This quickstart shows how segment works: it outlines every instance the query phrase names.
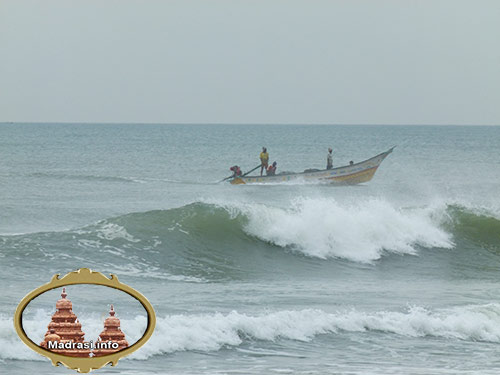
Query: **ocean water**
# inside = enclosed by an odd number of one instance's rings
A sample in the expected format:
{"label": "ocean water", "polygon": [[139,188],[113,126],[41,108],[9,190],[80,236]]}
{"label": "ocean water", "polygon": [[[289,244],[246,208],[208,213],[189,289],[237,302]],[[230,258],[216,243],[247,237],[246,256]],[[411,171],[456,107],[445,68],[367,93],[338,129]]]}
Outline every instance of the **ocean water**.
{"label": "ocean water", "polygon": [[[47,359],[29,350],[16,335],[11,321],[16,307],[25,294],[53,277],[85,266],[107,274],[112,273],[147,296],[156,310],[158,322],[154,335],[144,347],[112,368],[100,369],[98,373],[155,374],[498,374],[500,363],[500,127],[459,126],[324,126],[37,124],[1,124],[0,129],[0,305],[0,373],[69,374],[67,368],[54,368]],[[364,160],[397,145],[393,153],[383,162],[372,181],[358,186],[333,187],[321,184],[288,184],[237,186],[216,182],[229,175],[229,166],[237,164],[247,171],[259,164],[258,155],[264,145],[281,171],[299,171],[309,168],[325,168],[327,147],[334,147],[334,166]],[[123,301],[118,314],[128,340],[138,339],[145,325],[145,317]],[[42,337],[55,306],[40,303],[25,317],[25,325],[37,340]],[[75,304],[74,309],[86,325],[88,338],[99,332],[103,314],[92,305]]]}

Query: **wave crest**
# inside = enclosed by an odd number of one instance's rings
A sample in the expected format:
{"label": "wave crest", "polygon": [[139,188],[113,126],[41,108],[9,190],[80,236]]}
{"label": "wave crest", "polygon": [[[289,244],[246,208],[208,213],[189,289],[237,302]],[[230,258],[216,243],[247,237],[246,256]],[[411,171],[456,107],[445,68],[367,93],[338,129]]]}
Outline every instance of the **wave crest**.
{"label": "wave crest", "polygon": [[343,332],[380,332],[410,337],[422,337],[429,336],[449,339],[479,341],[500,343],[500,304],[487,304],[485,305],[473,305],[432,311],[422,307],[411,307],[404,311],[391,311],[365,312],[354,310],[330,313],[315,309],[292,311],[288,310],[253,316],[233,311],[227,314],[181,315],[167,316],[158,320],[157,331],[143,349],[134,355],[133,359],[146,359],[154,355],[191,350],[215,351],[227,346],[238,346],[248,339],[271,341],[283,339],[289,340],[310,341],[319,334],[339,334]]}
{"label": "wave crest", "polygon": [[415,254],[416,246],[449,248],[453,247],[452,236],[440,227],[440,219],[435,217],[435,211],[431,209],[398,209],[385,201],[373,199],[364,201],[358,204],[343,205],[332,199],[302,199],[294,202],[290,209],[273,208],[255,205],[242,207],[242,211],[248,218],[248,222],[244,227],[247,233],[267,242],[283,247],[290,247],[307,255],[321,258],[338,257],[364,262],[379,259],[384,251],[406,254]]}
{"label": "wave crest", "polygon": [[[286,252],[292,252],[318,259],[339,258],[366,263],[381,259],[386,254],[416,254],[423,248],[440,248],[449,249],[465,241],[472,242],[489,251],[496,253],[500,250],[500,220],[483,212],[461,206],[442,204],[423,207],[403,208],[381,199],[363,199],[354,203],[340,202],[334,199],[296,199],[289,207],[275,207],[262,204],[226,203],[205,201],[189,204],[178,208],[132,213],[104,220],[75,231],[38,233],[13,236],[0,236],[3,255],[7,257],[29,256],[43,262],[55,259],[74,267],[72,259],[78,259],[93,266],[98,258],[99,266],[120,274],[143,275],[146,269],[148,277],[154,277],[202,282],[216,278],[239,277],[250,272],[264,272],[282,262]],[[286,251],[272,251],[276,246]],[[298,257],[293,262],[301,262]]]}
{"label": "wave crest", "polygon": [[[410,337],[437,337],[454,340],[478,341],[500,343],[500,304],[492,303],[481,305],[472,305],[443,309],[430,310],[419,306],[410,307],[402,311],[385,311],[367,312],[354,310],[331,312],[315,309],[293,310],[285,310],[253,316],[235,311],[225,314],[220,313],[189,315],[185,314],[165,316],[157,319],[157,327],[152,337],[142,349],[132,355],[131,359],[144,360],[152,356],[166,354],[179,351],[216,351],[224,347],[236,347],[248,340],[272,341],[283,340],[311,341],[318,335],[326,334],[335,335],[344,333],[373,332]],[[5,349],[0,354],[1,359],[15,359],[34,360],[42,358],[31,351],[16,337],[11,319],[2,318],[0,322],[0,345]],[[122,320],[122,327],[127,333],[137,339],[145,326],[145,318],[141,316],[134,319]],[[39,324],[39,321],[31,321],[26,324]]]}
{"label": "wave crest", "polygon": [[[317,335],[330,334],[336,335],[345,333],[372,332],[410,337],[438,337],[446,339],[500,343],[500,303],[489,303],[431,310],[420,306],[413,306],[400,311],[383,311],[367,312],[354,309],[334,312],[327,312],[317,309],[285,310],[255,315],[251,315],[234,311],[225,314],[219,313],[187,315],[181,314],[158,317],[156,330],[152,337],[142,349],[132,355],[131,359],[143,360],[155,355],[160,355],[180,351],[216,351],[224,347],[236,347],[249,340],[273,341],[280,340],[294,340],[307,342],[313,340]],[[0,353],[0,359],[39,360],[43,358],[27,348],[16,335],[11,319],[4,316],[0,318],[0,346],[4,349]],[[146,325],[146,319],[143,315],[130,319],[122,319],[122,327],[132,342],[140,338]],[[42,336],[46,326],[40,326],[40,320],[35,316],[33,320],[23,321],[25,326]],[[97,333],[101,327],[102,321],[96,318],[93,330]]]}

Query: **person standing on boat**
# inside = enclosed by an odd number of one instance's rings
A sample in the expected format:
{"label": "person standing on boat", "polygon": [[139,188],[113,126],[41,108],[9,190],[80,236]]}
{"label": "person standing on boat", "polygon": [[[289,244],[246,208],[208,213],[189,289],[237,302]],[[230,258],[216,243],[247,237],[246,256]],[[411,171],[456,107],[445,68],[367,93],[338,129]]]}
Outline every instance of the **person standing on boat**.
{"label": "person standing on boat", "polygon": [[332,169],[333,165],[332,148],[330,148],[328,149],[327,160],[327,166],[326,168],[327,170]]}
{"label": "person standing on boat", "polygon": [[263,147],[262,150],[261,154],[260,152],[261,169],[260,173],[262,177],[262,175],[264,170],[268,171],[267,170],[269,158],[269,153],[268,155],[266,147]]}

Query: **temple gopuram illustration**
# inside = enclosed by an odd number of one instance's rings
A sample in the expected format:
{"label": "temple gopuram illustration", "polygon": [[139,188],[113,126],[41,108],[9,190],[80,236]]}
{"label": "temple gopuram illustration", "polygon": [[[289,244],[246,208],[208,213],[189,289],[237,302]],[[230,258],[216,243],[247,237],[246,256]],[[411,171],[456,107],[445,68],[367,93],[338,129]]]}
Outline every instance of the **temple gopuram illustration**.
{"label": "temple gopuram illustration", "polygon": [[115,316],[115,312],[112,304],[109,314],[111,315],[104,321],[104,330],[100,333],[96,346],[100,346],[98,343],[105,343],[110,341],[119,345],[115,348],[104,348],[98,349],[96,348],[93,352],[94,356],[101,356],[113,353],[128,347],[129,345],[125,338],[125,334],[121,331],[120,324],[120,320]]}
{"label": "temple gopuram illustration", "polygon": [[113,305],[111,305],[110,316],[104,321],[104,329],[98,337],[96,342],[89,341],[89,342],[84,341],[85,334],[82,330],[82,326],[77,317],[72,310],[72,302],[67,299],[66,289],[64,287],[60,299],[56,303],[56,311],[53,315],[44,339],[39,345],[43,348],[59,354],[74,357],[83,357],[102,356],[114,353],[128,347],[129,345],[125,338],[125,334],[121,331],[120,324],[120,320],[116,317]]}
{"label": "temple gopuram illustration", "polygon": [[[72,302],[66,299],[67,295],[64,287],[60,298],[56,303],[56,311],[53,315],[44,339],[40,345],[41,347],[63,355],[74,357],[89,357],[90,351],[90,347],[84,348],[90,345],[84,341],[84,333],[81,328],[81,325],[72,310]],[[71,348],[60,348],[59,345],[54,347],[54,342],[65,344]]]}

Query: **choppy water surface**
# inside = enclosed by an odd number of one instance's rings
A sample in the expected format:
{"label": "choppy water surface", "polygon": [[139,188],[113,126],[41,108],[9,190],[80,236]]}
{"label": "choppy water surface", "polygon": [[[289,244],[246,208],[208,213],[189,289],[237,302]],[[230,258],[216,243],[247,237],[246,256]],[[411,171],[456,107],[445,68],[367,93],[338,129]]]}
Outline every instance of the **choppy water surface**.
{"label": "choppy water surface", "polygon": [[[3,290],[0,309],[0,367],[9,373],[66,373],[25,347],[13,331],[12,318],[16,305],[27,292],[48,281],[52,275],[84,267],[114,274],[149,297],[159,318],[155,335],[141,350],[119,364],[121,374],[175,373],[180,374],[213,373],[448,374],[452,373],[495,374],[500,370],[500,194],[500,127],[268,126],[62,125],[21,124],[0,126],[0,267]],[[229,166],[239,163],[245,171],[256,166],[261,146],[266,146],[281,171],[324,168],[327,147],[333,146],[335,166],[365,159],[397,145],[395,150],[382,164],[371,182],[353,187],[296,184],[243,186],[216,183],[229,174]],[[55,306],[47,305],[28,315],[26,325],[42,336]],[[144,328],[145,318],[123,310],[119,313],[124,333],[135,339]],[[88,335],[98,332],[102,316],[90,306],[79,311],[90,327]]]}

